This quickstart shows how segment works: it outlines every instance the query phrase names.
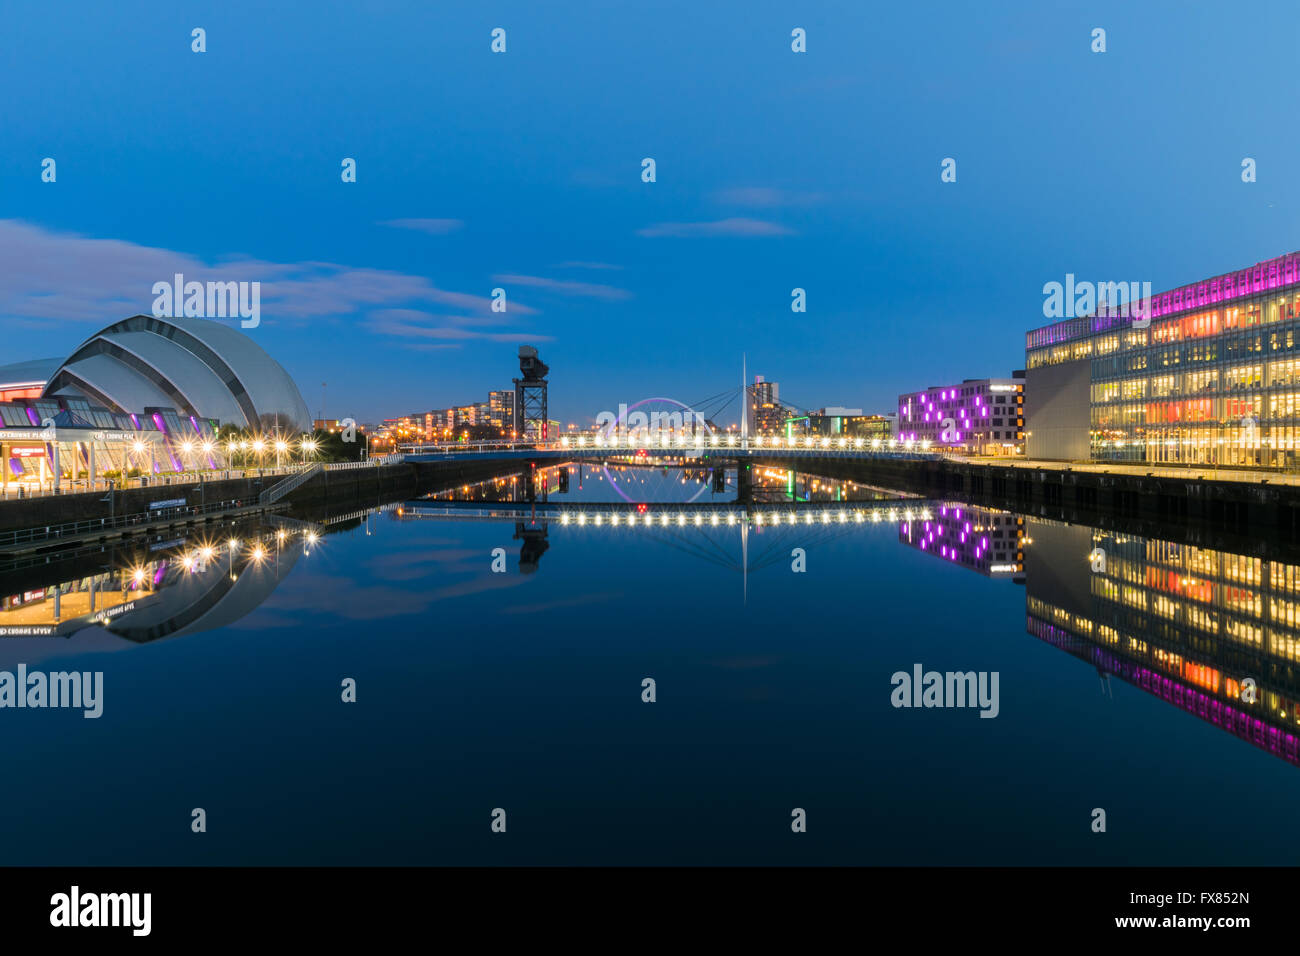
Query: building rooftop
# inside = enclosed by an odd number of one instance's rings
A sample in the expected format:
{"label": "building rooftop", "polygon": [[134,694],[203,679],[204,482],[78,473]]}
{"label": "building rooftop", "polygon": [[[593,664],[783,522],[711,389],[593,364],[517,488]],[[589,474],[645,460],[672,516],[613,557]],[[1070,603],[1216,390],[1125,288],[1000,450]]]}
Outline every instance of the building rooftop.
{"label": "building rooftop", "polygon": [[[1151,319],[1233,300],[1295,284],[1300,281],[1300,252],[1292,252],[1237,270],[1160,293],[1151,296]],[[1100,316],[1092,315],[1067,319],[1034,329],[1026,334],[1026,349],[1032,349],[1061,343],[1132,325],[1133,319],[1129,316]]]}

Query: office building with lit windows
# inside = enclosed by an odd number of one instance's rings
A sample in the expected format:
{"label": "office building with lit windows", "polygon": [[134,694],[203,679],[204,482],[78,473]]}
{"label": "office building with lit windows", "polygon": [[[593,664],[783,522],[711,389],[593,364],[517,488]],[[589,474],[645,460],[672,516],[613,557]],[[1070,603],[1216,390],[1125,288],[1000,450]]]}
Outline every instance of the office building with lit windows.
{"label": "office building with lit windows", "polygon": [[1300,765],[1300,565],[1274,559],[1030,518],[1024,524],[1030,547],[1025,549],[1027,627],[1030,634],[1092,665],[1106,687],[1114,676],[1292,764]]}
{"label": "office building with lit windows", "polygon": [[1153,296],[1144,318],[1097,315],[1064,320],[1026,334],[1026,417],[1027,453],[1030,458],[1132,462],[1171,465],[1218,465],[1281,469],[1295,467],[1300,426],[1300,253],[1293,253]]}
{"label": "office building with lit windows", "polygon": [[1025,387],[1024,372],[1017,370],[1008,378],[967,379],[957,386],[932,386],[922,391],[900,395],[898,403],[897,436],[899,440],[928,441],[935,446],[958,448],[984,455],[1015,455],[1023,452],[1024,434],[1023,404]]}

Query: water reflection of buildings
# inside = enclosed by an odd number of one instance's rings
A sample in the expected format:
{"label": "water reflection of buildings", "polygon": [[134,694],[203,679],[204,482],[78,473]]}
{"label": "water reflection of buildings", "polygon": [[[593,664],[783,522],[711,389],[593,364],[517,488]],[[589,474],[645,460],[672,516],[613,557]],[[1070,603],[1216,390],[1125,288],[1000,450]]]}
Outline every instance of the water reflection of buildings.
{"label": "water reflection of buildings", "polygon": [[[1093,665],[1103,677],[1113,675],[1287,761],[1300,766],[1300,564],[1059,523],[952,503],[935,507],[933,519],[900,524],[899,541],[938,558],[990,576],[1012,568],[1012,542],[1021,549],[1014,562],[1023,570],[1029,633]],[[995,541],[1007,542],[999,558]]]}
{"label": "water reflection of buildings", "polygon": [[899,526],[899,541],[904,544],[988,576],[1019,576],[1023,571],[1024,519],[1017,515],[995,510],[950,503],[938,507],[930,518],[905,522]]}
{"label": "water reflection of buildings", "polygon": [[[0,576],[0,653],[20,659],[93,650],[104,650],[223,627],[233,623],[259,606],[291,571],[302,555],[310,552],[318,537],[314,526],[293,527],[236,525],[217,539],[170,542],[166,548],[117,560],[112,566],[86,564],[54,583],[38,587],[5,585],[20,579],[14,574]],[[67,643],[50,640],[59,637],[77,639]]]}
{"label": "water reflection of buildings", "polygon": [[[1300,683],[1298,676],[1300,564],[1158,540],[1123,536],[1091,528],[1032,521],[1028,565],[1027,619],[1029,632],[1275,755],[1299,765]],[[1254,681],[1253,692],[1243,683]]]}

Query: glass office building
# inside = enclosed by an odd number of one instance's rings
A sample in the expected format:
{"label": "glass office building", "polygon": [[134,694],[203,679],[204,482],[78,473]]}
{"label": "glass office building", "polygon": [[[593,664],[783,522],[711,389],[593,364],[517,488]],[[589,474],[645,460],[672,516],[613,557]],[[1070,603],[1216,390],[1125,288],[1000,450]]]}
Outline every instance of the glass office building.
{"label": "glass office building", "polygon": [[1250,267],[1153,296],[1145,318],[1098,315],[1069,319],[1027,333],[1026,427],[1029,457],[1166,464],[1242,466],[1276,469],[1295,468],[1300,436],[1300,253],[1292,253]]}
{"label": "glass office building", "polygon": [[1026,550],[1028,632],[1092,664],[1102,676],[1114,675],[1290,763],[1300,765],[1300,566],[1281,560],[1163,540],[1136,537],[1083,526],[1028,519],[1025,531],[1034,544]]}

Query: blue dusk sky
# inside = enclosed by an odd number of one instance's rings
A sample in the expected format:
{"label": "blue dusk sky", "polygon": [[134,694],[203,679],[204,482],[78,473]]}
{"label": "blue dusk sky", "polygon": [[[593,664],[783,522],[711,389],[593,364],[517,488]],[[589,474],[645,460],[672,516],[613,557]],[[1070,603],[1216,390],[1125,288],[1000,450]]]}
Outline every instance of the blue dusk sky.
{"label": "blue dusk sky", "polygon": [[[313,413],[323,411],[364,421],[485,399],[488,389],[510,387],[518,344],[535,343],[551,367],[551,417],[579,422],[651,395],[691,402],[739,385],[742,365],[781,384],[782,398],[803,407],[846,405],[890,412],[900,392],[1023,368],[1025,331],[1043,324],[1043,283],[1065,280],[1150,281],[1156,292],[1298,249],[1300,125],[1296,118],[1300,9],[1295,3],[1140,3],[590,2],[142,2],[9,4],[0,36],[0,321],[4,363],[65,354],[98,327],[153,307],[152,284],[174,276],[262,283],[261,326],[248,332],[295,376]],[[342,158],[356,158],[357,182],[341,182]],[[943,158],[957,160],[957,182],[940,182]],[[807,313],[791,312],[793,288],[807,290]],[[494,287],[507,290],[506,313],[489,309]],[[1242,182],[1242,158],[1256,160],[1258,182]],[[191,52],[192,28],[206,30],[206,53]],[[642,182],[642,158],[656,159],[657,182]],[[807,53],[791,51],[793,28],[806,30]],[[489,49],[495,27],[506,29],[506,53]],[[56,182],[41,182],[43,158],[56,160]],[[1091,52],[1095,27],[1106,29],[1106,53]]]}

